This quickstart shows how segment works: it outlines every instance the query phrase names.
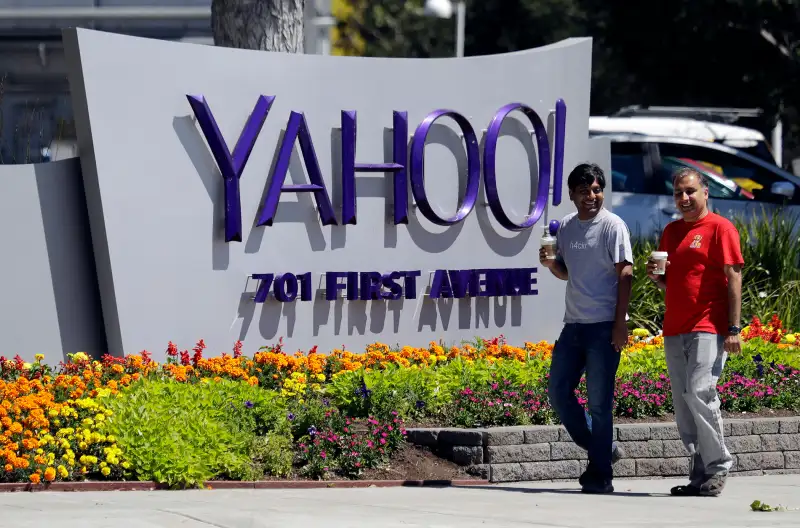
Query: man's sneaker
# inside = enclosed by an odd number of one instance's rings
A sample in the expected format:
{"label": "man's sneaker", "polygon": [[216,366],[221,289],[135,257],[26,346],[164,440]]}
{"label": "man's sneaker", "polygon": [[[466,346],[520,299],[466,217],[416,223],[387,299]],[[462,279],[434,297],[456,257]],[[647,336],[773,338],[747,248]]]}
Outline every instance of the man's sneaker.
{"label": "man's sneaker", "polygon": [[599,494],[612,493],[614,490],[610,479],[606,480],[599,477],[588,469],[582,473],[578,479],[584,493]]}
{"label": "man's sneaker", "polygon": [[582,485],[582,492],[589,494],[608,494],[614,492],[614,488],[610,480],[606,481],[607,480],[600,481],[591,479]]}
{"label": "man's sneaker", "polygon": [[725,486],[727,478],[727,474],[715,474],[708,479],[699,487],[699,496],[717,497],[721,493]]}
{"label": "man's sneaker", "polygon": [[701,492],[701,488],[691,483],[687,485],[681,485],[671,488],[670,494],[674,496],[700,496]]}
{"label": "man's sneaker", "polygon": [[612,465],[617,463],[620,459],[624,458],[625,454],[622,448],[617,443],[613,443],[612,448]]}

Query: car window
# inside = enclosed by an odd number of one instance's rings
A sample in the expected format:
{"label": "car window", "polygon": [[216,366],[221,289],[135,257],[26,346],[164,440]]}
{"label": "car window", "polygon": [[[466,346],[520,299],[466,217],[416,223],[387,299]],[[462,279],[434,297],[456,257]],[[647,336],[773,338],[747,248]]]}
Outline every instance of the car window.
{"label": "car window", "polygon": [[[674,192],[673,181],[673,175],[679,169],[688,167],[692,168],[696,168],[676,158],[670,157],[662,157],[660,165],[656,169],[652,182],[655,187],[652,191],[655,194],[664,194],[672,196]],[[709,190],[709,197],[713,198],[733,200],[744,200],[748,199],[723,184],[710,175],[706,174]]]}
{"label": "car window", "polygon": [[[770,191],[771,185],[776,182],[787,181],[769,170],[737,156],[723,152],[696,146],[666,143],[659,143],[659,150],[662,157],[686,158],[698,163],[708,166],[710,170],[726,177],[753,194],[756,201],[783,203],[784,197],[772,195]],[[795,196],[795,202],[799,196]]]}
{"label": "car window", "polygon": [[640,193],[644,192],[646,174],[645,171],[645,160],[641,143],[611,142],[612,191],[619,192]]}

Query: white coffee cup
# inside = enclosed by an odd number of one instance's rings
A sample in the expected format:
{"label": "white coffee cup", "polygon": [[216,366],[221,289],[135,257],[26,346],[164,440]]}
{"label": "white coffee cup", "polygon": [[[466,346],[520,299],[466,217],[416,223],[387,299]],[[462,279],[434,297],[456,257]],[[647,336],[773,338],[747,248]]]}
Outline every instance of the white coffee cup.
{"label": "white coffee cup", "polygon": [[655,275],[665,275],[667,258],[669,253],[661,251],[653,251],[650,257],[657,265],[655,269],[652,273]]}

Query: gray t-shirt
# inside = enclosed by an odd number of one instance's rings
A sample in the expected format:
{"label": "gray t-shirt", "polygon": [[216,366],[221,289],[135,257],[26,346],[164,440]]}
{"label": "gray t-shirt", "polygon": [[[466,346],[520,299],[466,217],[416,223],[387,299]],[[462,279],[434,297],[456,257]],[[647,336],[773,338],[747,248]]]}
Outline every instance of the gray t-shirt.
{"label": "gray t-shirt", "polygon": [[564,323],[582,323],[586,324],[614,321],[617,299],[618,276],[614,265],[623,262],[633,263],[629,229],[621,218],[603,208],[593,219],[585,221],[579,220],[577,213],[570,214],[562,220],[557,236],[557,259],[566,265],[568,274]]}

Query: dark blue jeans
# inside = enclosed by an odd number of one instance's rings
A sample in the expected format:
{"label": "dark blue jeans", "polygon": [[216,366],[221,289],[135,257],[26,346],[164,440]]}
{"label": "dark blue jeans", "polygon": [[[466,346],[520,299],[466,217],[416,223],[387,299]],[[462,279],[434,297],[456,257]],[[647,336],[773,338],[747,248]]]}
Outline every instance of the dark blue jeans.
{"label": "dark blue jeans", "polygon": [[[616,374],[621,355],[612,346],[613,321],[593,324],[566,324],[553,350],[548,391],[551,404],[565,428],[577,445],[588,451],[589,462],[588,473],[599,478],[608,480],[612,479],[613,407]],[[583,408],[578,402],[575,392],[585,369],[589,413],[592,420],[591,431],[588,425]]]}

